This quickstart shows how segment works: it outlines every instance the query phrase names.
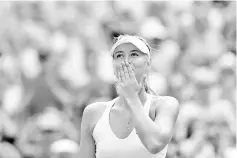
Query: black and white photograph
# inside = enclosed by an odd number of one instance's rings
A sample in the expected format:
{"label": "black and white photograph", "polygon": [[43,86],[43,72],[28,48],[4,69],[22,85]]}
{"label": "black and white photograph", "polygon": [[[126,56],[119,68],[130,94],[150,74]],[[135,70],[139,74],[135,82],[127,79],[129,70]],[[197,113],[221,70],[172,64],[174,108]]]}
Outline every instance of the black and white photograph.
{"label": "black and white photograph", "polygon": [[199,1],[195,0],[82,0],[33,0],[29,1],[11,0],[0,0],[0,158],[233,158],[237,158],[236,141],[236,6],[236,1],[218,0]]}

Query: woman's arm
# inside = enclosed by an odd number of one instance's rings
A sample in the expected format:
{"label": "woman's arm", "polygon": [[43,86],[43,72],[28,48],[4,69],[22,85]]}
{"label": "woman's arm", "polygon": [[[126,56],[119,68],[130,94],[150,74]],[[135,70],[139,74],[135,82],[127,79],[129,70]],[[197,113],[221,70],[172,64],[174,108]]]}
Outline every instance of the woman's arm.
{"label": "woman's arm", "polygon": [[[137,81],[134,71],[129,63],[122,62],[122,63],[119,69],[116,73],[117,78],[118,76],[119,83],[117,86],[118,93],[125,99],[127,103],[127,107],[130,112],[132,121],[136,129],[138,135],[141,141],[148,150],[152,153],[157,153],[163,149],[169,142],[171,140],[179,110],[179,103],[175,98],[171,97],[160,97],[155,100],[156,112],[156,117],[154,121],[150,119],[150,117],[144,113],[144,109],[139,97],[139,91],[141,91],[142,87]],[[145,75],[141,80],[145,79]]]}
{"label": "woman's arm", "polygon": [[[156,116],[154,122],[146,113],[145,115],[144,110],[140,101],[138,97],[137,98],[133,98],[127,99],[128,104],[129,104],[128,108],[130,112],[132,120],[138,135],[141,141],[148,150],[150,152],[154,154],[155,154],[161,151],[170,141],[171,140],[174,129],[175,123],[178,115],[179,109],[179,104],[177,100],[175,98],[171,97],[163,97],[163,99],[155,100],[156,112]],[[158,103],[159,105],[159,110],[158,107]]]}
{"label": "woman's arm", "polygon": [[93,110],[89,107],[91,106],[87,106],[84,111],[83,114],[82,118],[81,131],[81,137],[79,153],[79,158],[95,158],[95,144],[94,140],[92,136],[90,125],[91,117],[93,116],[91,111]]}

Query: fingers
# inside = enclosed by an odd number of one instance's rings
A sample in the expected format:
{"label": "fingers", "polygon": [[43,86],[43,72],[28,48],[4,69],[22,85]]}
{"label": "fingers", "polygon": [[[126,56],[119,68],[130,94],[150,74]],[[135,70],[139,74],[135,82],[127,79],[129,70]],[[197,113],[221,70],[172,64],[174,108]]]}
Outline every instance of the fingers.
{"label": "fingers", "polygon": [[118,81],[121,82],[122,82],[121,73],[119,69],[118,71]]}
{"label": "fingers", "polygon": [[134,66],[131,64],[127,64],[127,65],[128,72],[130,79],[135,79]]}
{"label": "fingers", "polygon": [[125,62],[122,62],[120,66],[119,71],[121,82],[125,83],[126,81],[130,79],[127,68]]}
{"label": "fingers", "polygon": [[122,62],[122,65],[125,79],[128,80],[130,79],[128,67],[128,63]]}
{"label": "fingers", "polygon": [[129,63],[129,65],[134,73],[135,69],[135,68],[133,64],[131,63]]}
{"label": "fingers", "polygon": [[115,73],[118,80],[118,82],[116,84],[116,90],[118,94],[120,94],[121,88],[121,87],[123,84],[121,77],[120,68],[117,68]]}
{"label": "fingers", "polygon": [[120,77],[118,69],[116,67],[115,74],[115,75],[118,81],[122,80],[120,78]]}
{"label": "fingers", "polygon": [[117,68],[117,72],[116,74],[118,75],[116,75],[119,81],[124,83],[128,80],[136,80],[135,73],[134,74],[134,69],[135,69],[133,65],[127,62],[122,61],[122,62],[118,69]]}
{"label": "fingers", "polygon": [[124,83],[126,79],[125,78],[125,73],[124,73],[122,64],[121,64],[119,69],[119,73],[120,81]]}
{"label": "fingers", "polygon": [[120,67],[118,68],[116,68],[115,71],[115,75],[117,79],[118,82],[122,82],[120,71]]}

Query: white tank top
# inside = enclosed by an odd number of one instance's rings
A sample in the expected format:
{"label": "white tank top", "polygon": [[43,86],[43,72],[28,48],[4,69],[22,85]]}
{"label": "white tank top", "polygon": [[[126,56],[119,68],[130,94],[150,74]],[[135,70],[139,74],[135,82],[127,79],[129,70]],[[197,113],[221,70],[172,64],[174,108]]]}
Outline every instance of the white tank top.
{"label": "white tank top", "polygon": [[[117,99],[116,97],[114,100],[107,102],[108,104],[103,114],[96,124],[94,129],[93,132],[93,137],[95,141],[96,145],[96,158],[165,158],[167,151],[168,145],[161,151],[159,153],[155,154],[150,153],[142,143],[136,133],[135,127],[128,137],[121,139],[116,136],[115,135],[112,130],[109,123],[109,117],[110,111],[112,107]],[[147,101],[146,102],[144,106],[145,113],[149,116],[149,111],[152,99],[152,95],[148,95]]]}

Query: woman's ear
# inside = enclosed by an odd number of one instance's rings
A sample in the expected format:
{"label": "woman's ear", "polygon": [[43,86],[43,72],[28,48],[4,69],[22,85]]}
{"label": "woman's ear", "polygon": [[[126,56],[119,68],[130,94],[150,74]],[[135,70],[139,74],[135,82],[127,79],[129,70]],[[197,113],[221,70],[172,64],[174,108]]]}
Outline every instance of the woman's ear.
{"label": "woman's ear", "polygon": [[147,66],[145,71],[148,72],[150,70],[151,66],[151,60],[149,58],[146,63]]}

